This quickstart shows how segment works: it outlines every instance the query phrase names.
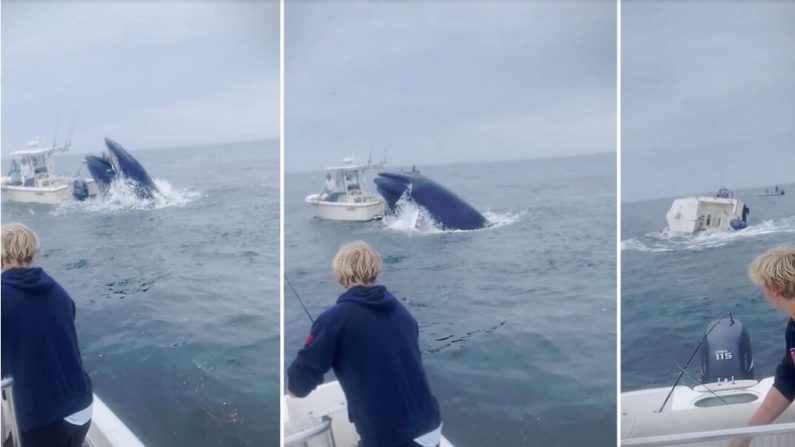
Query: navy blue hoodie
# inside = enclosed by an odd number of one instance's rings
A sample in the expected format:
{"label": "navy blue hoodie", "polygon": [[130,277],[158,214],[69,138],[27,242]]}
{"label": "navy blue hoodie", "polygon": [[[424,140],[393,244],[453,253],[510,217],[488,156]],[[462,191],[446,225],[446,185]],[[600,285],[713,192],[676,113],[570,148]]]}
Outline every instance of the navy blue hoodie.
{"label": "navy blue hoodie", "polygon": [[2,327],[2,377],[12,376],[14,380],[15,408],[20,430],[24,431],[53,424],[74,413],[87,407],[92,401],[92,388],[90,379],[83,369],[74,322],[76,310],[74,302],[63,288],[40,268],[9,269],[2,273],[1,321]]}
{"label": "navy blue hoodie", "polygon": [[786,349],[782,360],[777,368],[773,386],[788,400],[792,402],[795,397],[795,322],[791,318],[786,326],[785,333]]}
{"label": "navy blue hoodie", "polygon": [[295,395],[303,398],[324,381],[322,376],[332,368],[347,398],[349,418],[354,424],[364,447],[389,447],[404,444],[438,427],[441,422],[438,405],[431,393],[421,360],[417,323],[403,305],[382,286],[350,288],[339,297],[336,304],[318,317],[313,326],[304,346],[288,369],[288,390]]}

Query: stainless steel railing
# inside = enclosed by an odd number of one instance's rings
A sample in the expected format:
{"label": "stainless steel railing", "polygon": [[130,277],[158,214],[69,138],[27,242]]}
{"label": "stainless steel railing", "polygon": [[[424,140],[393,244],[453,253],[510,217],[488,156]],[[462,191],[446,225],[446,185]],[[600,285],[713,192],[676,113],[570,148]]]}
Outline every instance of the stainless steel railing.
{"label": "stainless steel railing", "polygon": [[313,438],[321,436],[325,437],[326,444],[325,445],[329,447],[336,447],[332,427],[332,418],[326,415],[322,417],[322,423],[316,426],[284,438],[284,447],[295,447],[308,445],[308,441]]}
{"label": "stainless steel railing", "polygon": [[2,437],[0,443],[4,444],[10,435],[13,447],[20,447],[21,444],[18,425],[15,411],[13,389],[13,377],[2,378],[1,386],[2,400],[2,427]]}
{"label": "stainless steel railing", "polygon": [[773,435],[786,434],[791,434],[795,441],[795,423],[784,423],[779,424],[745,427],[676,434],[643,437],[624,439],[621,440],[621,447],[654,447],[671,446],[695,443],[696,442],[705,442]]}

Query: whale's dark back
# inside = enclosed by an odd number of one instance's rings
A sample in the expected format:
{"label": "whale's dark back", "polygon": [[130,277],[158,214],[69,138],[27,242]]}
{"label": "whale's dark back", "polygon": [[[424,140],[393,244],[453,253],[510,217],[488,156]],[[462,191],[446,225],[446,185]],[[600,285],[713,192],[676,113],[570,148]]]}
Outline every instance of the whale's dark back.
{"label": "whale's dark back", "polygon": [[136,183],[135,188],[137,195],[144,198],[152,198],[154,192],[158,191],[157,187],[147,172],[139,162],[125,149],[118,143],[108,138],[104,138],[107,147],[116,157],[122,174],[128,179]]}
{"label": "whale's dark back", "polygon": [[109,161],[103,157],[100,157],[92,155],[86,155],[85,158],[87,169],[98,187],[102,192],[106,192],[116,175]]}
{"label": "whale's dark back", "polygon": [[482,228],[488,225],[488,220],[473,207],[448,189],[432,180],[418,173],[381,173],[375,180],[378,191],[385,199],[390,210],[394,210],[395,204],[406,189],[411,185],[411,196],[414,201],[428,210],[437,222],[447,229],[469,230]]}

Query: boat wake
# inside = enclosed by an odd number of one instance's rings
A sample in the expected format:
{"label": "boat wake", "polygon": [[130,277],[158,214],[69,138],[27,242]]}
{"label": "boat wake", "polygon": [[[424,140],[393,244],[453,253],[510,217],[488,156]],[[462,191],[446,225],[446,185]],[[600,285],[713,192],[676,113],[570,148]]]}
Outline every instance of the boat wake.
{"label": "boat wake", "polygon": [[482,214],[490,223],[487,227],[475,230],[450,230],[446,229],[434,219],[427,209],[413,201],[410,197],[404,194],[395,204],[395,213],[386,215],[382,221],[385,227],[390,230],[406,233],[410,235],[423,235],[480,231],[494,229],[514,223],[527,213],[525,211],[514,213],[499,213],[487,211]]}
{"label": "boat wake", "polygon": [[767,220],[738,231],[727,232],[721,231],[710,231],[700,232],[694,235],[671,233],[666,230],[656,233],[650,233],[643,236],[622,241],[621,246],[621,251],[658,252],[685,251],[697,251],[724,246],[735,242],[772,234],[784,234],[795,233],[795,215],[790,217]]}
{"label": "boat wake", "polygon": [[150,199],[143,199],[137,196],[133,188],[122,179],[113,180],[106,194],[99,194],[95,197],[82,202],[72,202],[64,204],[56,208],[53,213],[57,215],[77,211],[85,211],[112,214],[141,210],[153,210],[174,207],[182,207],[201,197],[201,192],[184,189],[180,190],[175,188],[166,180],[157,179],[153,180],[159,191]]}

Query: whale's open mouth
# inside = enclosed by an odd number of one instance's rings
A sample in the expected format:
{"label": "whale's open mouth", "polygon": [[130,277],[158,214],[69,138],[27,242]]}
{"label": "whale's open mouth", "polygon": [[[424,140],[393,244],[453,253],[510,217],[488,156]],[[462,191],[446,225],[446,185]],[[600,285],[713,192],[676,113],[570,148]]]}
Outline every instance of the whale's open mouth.
{"label": "whale's open mouth", "polygon": [[139,198],[152,199],[154,194],[160,192],[157,186],[141,164],[119,144],[109,138],[105,138],[106,150],[101,157],[88,155],[85,158],[89,170],[96,183],[106,192],[109,185],[117,179],[122,179],[132,187]]}

